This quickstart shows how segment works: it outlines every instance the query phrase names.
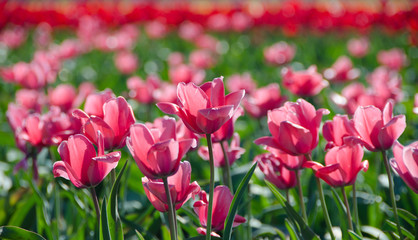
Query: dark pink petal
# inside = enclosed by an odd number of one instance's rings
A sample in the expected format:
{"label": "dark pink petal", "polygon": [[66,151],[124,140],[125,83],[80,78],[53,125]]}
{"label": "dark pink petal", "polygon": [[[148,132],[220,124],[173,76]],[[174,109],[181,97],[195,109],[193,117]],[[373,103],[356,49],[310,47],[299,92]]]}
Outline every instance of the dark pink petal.
{"label": "dark pink petal", "polygon": [[216,107],[225,105],[225,94],[223,81],[223,77],[221,77],[213,79],[211,88],[211,93],[210,97],[211,107]]}
{"label": "dark pink petal", "polygon": [[103,155],[92,158],[93,160],[102,162],[107,163],[114,163],[119,161],[121,157],[121,153],[119,152],[112,152],[105,155]]}
{"label": "dark pink petal", "polygon": [[293,155],[298,155],[305,154],[311,151],[311,145],[313,136],[311,132],[307,129],[303,127],[287,121],[285,121],[280,124],[278,143],[281,150]]}
{"label": "dark pink petal", "polygon": [[267,137],[268,136],[264,137],[261,137],[255,140],[254,143],[258,145],[263,145],[278,149],[279,149],[279,146],[276,140],[272,137]]}
{"label": "dark pink petal", "polygon": [[196,118],[197,125],[200,129],[204,130],[204,133],[209,134],[213,133],[216,131],[233,116],[233,106],[231,105],[226,105],[228,106],[223,106],[215,108],[203,109],[199,110],[197,116],[197,120]]}
{"label": "dark pink petal", "polygon": [[236,108],[238,107],[241,101],[244,97],[245,96],[245,92],[244,90],[240,90],[240,91],[233,92],[229,94],[225,97],[225,105],[233,105],[235,109]]}
{"label": "dark pink petal", "polygon": [[391,148],[395,140],[397,140],[406,128],[406,123],[405,116],[403,115],[397,115],[388,122],[379,132],[378,137],[381,149],[386,150]]}
{"label": "dark pink petal", "polygon": [[167,114],[177,114],[177,113],[179,110],[179,106],[175,104],[171,103],[161,102],[156,104],[159,109],[163,112]]}

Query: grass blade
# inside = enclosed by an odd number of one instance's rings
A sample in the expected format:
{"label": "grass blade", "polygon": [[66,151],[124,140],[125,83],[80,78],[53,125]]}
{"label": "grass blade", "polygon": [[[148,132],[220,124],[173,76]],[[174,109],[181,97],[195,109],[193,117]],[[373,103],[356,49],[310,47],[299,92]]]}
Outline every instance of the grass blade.
{"label": "grass blade", "polygon": [[3,226],[1,227],[0,228],[0,239],[8,239],[13,240],[17,239],[24,240],[47,240],[40,235],[34,232],[21,228],[14,226]]}

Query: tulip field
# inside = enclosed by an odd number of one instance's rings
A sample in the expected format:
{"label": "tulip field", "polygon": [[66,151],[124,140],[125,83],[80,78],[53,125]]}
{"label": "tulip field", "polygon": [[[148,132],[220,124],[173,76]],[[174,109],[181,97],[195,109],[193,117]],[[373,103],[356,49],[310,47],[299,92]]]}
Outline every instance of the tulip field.
{"label": "tulip field", "polygon": [[0,239],[69,240],[198,239],[332,239],[354,240],[359,239],[418,239],[418,3],[411,1],[236,1],[212,3],[208,1],[61,1],[48,3],[32,1],[0,1]]}

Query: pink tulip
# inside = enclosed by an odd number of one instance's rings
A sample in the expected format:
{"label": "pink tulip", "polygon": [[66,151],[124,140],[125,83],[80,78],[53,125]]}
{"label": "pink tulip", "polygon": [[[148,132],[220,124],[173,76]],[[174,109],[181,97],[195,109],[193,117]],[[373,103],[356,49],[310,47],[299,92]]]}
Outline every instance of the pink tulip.
{"label": "pink tulip", "polygon": [[137,57],[137,56],[130,52],[126,51],[121,51],[116,54],[114,59],[116,68],[123,74],[127,74],[126,75],[134,73],[138,67],[139,61]]}
{"label": "pink tulip", "polygon": [[413,112],[416,114],[418,114],[418,93],[416,93],[414,97],[414,105]]}
{"label": "pink tulip", "polygon": [[172,52],[167,58],[168,65],[171,67],[178,66],[184,63],[184,55],[180,52]]}
{"label": "pink tulip", "polygon": [[135,123],[135,118],[131,107],[123,97],[118,97],[107,100],[103,106],[103,118],[92,115],[90,116],[86,113],[78,109],[73,112],[74,116],[82,120],[83,124],[82,132],[93,142],[97,144],[97,131],[102,132],[105,143],[105,149],[109,150],[117,148],[122,148],[125,144],[126,137],[129,135],[130,126]]}
{"label": "pink tulip", "polygon": [[232,92],[241,90],[245,90],[246,94],[249,94],[256,89],[256,85],[250,74],[250,73],[247,72],[240,75],[241,74],[235,74],[230,76],[227,81],[226,84],[228,91]]}
{"label": "pink tulip", "polygon": [[45,102],[45,97],[43,93],[43,92],[33,89],[21,89],[16,92],[16,103],[21,106],[27,109],[28,110],[32,110],[39,113],[40,112],[42,107]]}
{"label": "pink tulip", "polygon": [[106,101],[116,97],[115,96],[111,89],[107,89],[105,90],[97,93],[93,93],[87,96],[86,101],[84,106],[84,110],[86,114],[91,115],[98,116],[96,117],[103,118],[104,116],[103,107]]}
{"label": "pink tulip", "polygon": [[364,37],[356,39],[350,39],[347,45],[347,48],[350,54],[355,57],[359,58],[363,57],[368,53],[369,49],[369,44],[370,46],[368,39]]}
{"label": "pink tulip", "polygon": [[165,25],[162,21],[156,20],[149,22],[145,25],[145,30],[150,39],[160,39],[165,37],[169,30],[166,24]]}
{"label": "pink tulip", "polygon": [[[189,162],[185,161],[181,162],[177,172],[173,175],[167,178],[168,183],[170,191],[172,201],[176,210],[180,209],[182,205],[186,202],[191,198],[195,199],[195,195],[200,192],[200,187],[196,181],[190,183],[191,175],[191,166]],[[142,177],[142,183],[144,187],[144,190],[148,198],[152,204],[158,211],[163,212],[168,212],[168,203],[165,190],[164,185],[161,179],[153,180],[146,177]]]}
{"label": "pink tulip", "polygon": [[359,144],[355,144],[353,145],[346,145],[340,146],[335,147],[328,151],[325,157],[325,166],[317,162],[311,161],[306,162],[304,166],[308,168],[312,168],[315,172],[316,177],[323,179],[326,183],[333,187],[341,187],[354,184],[356,180],[358,174],[362,169],[365,173],[368,169],[369,164],[367,160],[362,161],[363,155],[363,147]]}
{"label": "pink tulip", "polygon": [[275,148],[267,147],[266,146],[266,150],[267,150],[274,155],[274,156],[280,163],[282,165],[286,168],[293,171],[298,170],[304,168],[303,165],[307,160],[305,156],[304,155],[300,155],[296,156],[288,154],[285,152]]}
{"label": "pink tulip", "polygon": [[253,25],[253,21],[251,17],[245,13],[241,12],[235,12],[231,17],[231,25],[232,29],[238,32],[241,32],[248,29],[249,28]]}
{"label": "pink tulip", "polygon": [[182,64],[177,66],[169,68],[169,77],[171,82],[175,84],[177,84],[181,82],[188,83],[193,82],[191,83],[199,84],[203,82],[205,75],[206,75],[204,70],[198,69],[192,66]]}
{"label": "pink tulip", "polygon": [[23,126],[23,123],[29,114],[29,110],[26,107],[14,104],[15,103],[10,103],[9,102],[8,107],[6,114],[7,119],[13,131],[14,132],[15,132]]}
{"label": "pink tulip", "polygon": [[83,135],[77,134],[69,137],[68,141],[63,142],[58,146],[58,151],[62,159],[62,161],[55,162],[53,166],[53,171],[54,177],[62,177],[70,181],[78,188],[84,188],[93,187],[99,184],[107,175],[110,171],[116,167],[121,156],[120,152],[113,152],[106,154],[104,152],[104,141],[100,132],[98,132],[98,151],[97,155],[94,145]]}
{"label": "pink tulip", "polygon": [[202,49],[203,50],[196,50],[191,53],[189,57],[190,64],[196,67],[201,69],[205,69],[210,68],[216,64],[213,54],[210,51]]}
{"label": "pink tulip", "polygon": [[207,27],[211,30],[223,32],[229,30],[230,26],[230,21],[226,15],[219,13],[210,16],[207,21]]}
{"label": "pink tulip", "polygon": [[156,179],[171,176],[178,170],[181,159],[187,152],[190,148],[196,146],[196,141],[192,139],[177,140],[176,135],[176,121],[172,118],[164,118],[155,122],[153,128],[149,128],[143,124],[136,124],[131,127],[130,132],[130,136],[127,140],[127,145],[139,168],[145,176],[151,179]]}
{"label": "pink tulip", "polygon": [[[224,229],[224,225],[233,197],[233,196],[227,186],[220,185],[215,188],[214,191],[212,211],[212,230],[211,235],[216,237],[220,237],[216,232],[222,231]],[[206,235],[207,214],[208,210],[208,204],[207,195],[205,191],[201,191],[200,196],[200,200],[194,203],[193,207],[195,212],[198,216],[201,224],[204,227],[199,227],[197,230],[199,234]],[[233,227],[235,227],[246,221],[245,218],[239,215],[235,215]]]}
{"label": "pink tulip", "polygon": [[239,104],[245,93],[243,90],[231,93],[226,96],[224,94],[223,76],[219,78],[215,78],[212,82],[207,82],[199,87],[192,83],[180,83],[177,88],[178,105],[171,103],[158,103],[157,106],[164,112],[168,114],[175,114],[179,116],[187,127],[192,131],[199,134],[211,134],[215,132],[233,116],[237,110]]}
{"label": "pink tulip", "polygon": [[337,114],[333,119],[332,121],[326,121],[323,126],[323,135],[324,137],[328,142],[325,148],[330,149],[334,147],[335,146],[342,146],[345,142],[344,143],[344,138],[351,136],[356,138],[358,134],[354,126],[354,124],[353,120],[349,120],[347,115],[339,115]]}
{"label": "pink tulip", "polygon": [[186,40],[188,40],[190,41],[195,39],[202,34],[203,34],[203,27],[200,25],[199,24],[187,21],[185,22],[183,22],[179,27],[178,33],[180,37]]}
{"label": "pink tulip", "polygon": [[58,85],[55,89],[51,89],[48,91],[48,95],[49,103],[51,106],[56,106],[60,108],[63,112],[67,112],[74,107],[73,106],[73,105],[77,96],[76,90],[72,85],[66,84],[60,84],[62,85]]}
{"label": "pink tulip", "polygon": [[296,175],[294,171],[289,170],[282,165],[278,158],[276,158],[273,154],[269,153],[266,153],[258,155],[254,158],[254,161],[257,161],[259,169],[264,173],[266,179],[280,189],[287,189],[292,188],[296,186]]}
{"label": "pink tulip", "polygon": [[388,67],[391,69],[399,71],[403,66],[407,65],[407,58],[403,50],[396,48],[390,50],[386,51],[380,51],[377,56],[377,59],[379,63]]}
{"label": "pink tulip", "polygon": [[264,57],[267,62],[271,64],[280,66],[289,62],[294,58],[296,50],[295,46],[287,44],[287,43],[282,41],[275,44],[269,47],[264,50]]}
{"label": "pink tulip", "polygon": [[234,126],[236,121],[239,117],[244,115],[244,113],[243,109],[239,106],[233,117],[226,122],[221,128],[212,134],[212,141],[215,142],[219,142],[228,140],[233,136],[234,132]]}
{"label": "pink tulip", "polygon": [[156,102],[164,102],[177,103],[177,89],[176,85],[166,82],[162,81],[158,89],[155,89],[153,92],[153,98],[154,98]]}
{"label": "pink tulip", "polygon": [[328,82],[323,79],[320,73],[317,72],[316,66],[312,65],[307,70],[294,72],[291,68],[283,68],[281,72],[282,78],[283,86],[292,93],[299,96],[312,96],[317,95],[324,87],[328,86]]}
{"label": "pink tulip", "polygon": [[355,112],[353,117],[354,125],[360,137],[358,141],[362,144],[370,151],[382,151],[390,149],[394,143],[402,133],[406,127],[405,115],[398,115],[394,117],[392,116],[394,102],[389,101],[386,105],[383,111],[373,106],[359,107]]}
{"label": "pink tulip", "polygon": [[278,107],[285,101],[285,97],[281,96],[280,92],[280,88],[278,84],[272,83],[267,86],[257,89],[250,93],[247,97],[243,99],[243,105],[248,114],[253,117],[258,119],[266,116],[268,111]]}
{"label": "pink tulip", "polygon": [[349,58],[345,56],[340,56],[337,60],[332,66],[324,71],[324,77],[329,80],[335,82],[344,82],[353,80],[359,77],[360,75],[360,70],[355,68],[353,68],[353,64]]}
{"label": "pink tulip", "polygon": [[23,122],[22,125],[21,129],[15,133],[18,135],[24,140],[31,144],[32,146],[41,148],[48,145],[49,135],[46,126],[48,125],[47,124],[40,114],[36,113],[27,116]]}
{"label": "pink tulip", "polygon": [[210,35],[206,34],[201,34],[195,39],[193,41],[198,48],[205,49],[221,54],[222,54],[222,50],[217,46],[219,46],[219,42],[217,39]]}
{"label": "pink tulip", "polygon": [[176,122],[176,134],[177,140],[191,139],[195,139],[197,144],[196,145],[195,147],[192,146],[189,151],[194,150],[198,147],[199,143],[199,139],[201,138],[201,135],[195,133],[188,129],[181,119]]}
{"label": "pink tulip", "polygon": [[283,107],[268,111],[268,124],[272,137],[262,137],[254,141],[259,145],[263,145],[284,151],[285,152],[292,155],[302,155],[309,154],[317,145],[319,136],[318,132],[321,121],[323,115],[329,114],[329,110],[323,109],[315,110],[313,105],[302,99],[298,99],[297,102],[286,102]]}
{"label": "pink tulip", "polygon": [[390,159],[390,163],[393,168],[410,188],[416,193],[418,194],[418,141],[416,141],[407,146],[403,146],[398,142],[396,141],[393,147],[394,158]]}
{"label": "pink tulip", "polygon": [[[392,99],[397,102],[401,100],[403,96],[402,85],[402,78],[399,73],[396,72],[385,67],[378,67],[370,74],[366,78],[368,83],[370,84],[375,95],[382,99]],[[381,107],[383,108],[385,104]]]}
{"label": "pink tulip", "polygon": [[0,43],[4,44],[7,47],[12,49],[17,48],[22,45],[25,41],[27,36],[27,32],[23,27],[17,26],[12,27],[14,28],[3,30],[0,34]]}
{"label": "pink tulip", "polygon": [[135,76],[131,77],[127,80],[127,86],[130,91],[129,93],[130,97],[136,100],[140,103],[149,104],[153,102],[154,101],[153,92],[157,89],[158,89],[161,83],[159,78],[155,76],[151,76],[147,77],[146,81],[143,81],[140,77]]}
{"label": "pink tulip", "polygon": [[[214,163],[215,167],[224,167],[225,165],[225,160],[222,148],[220,144],[223,144],[227,155],[228,157],[229,164],[231,165],[245,153],[245,149],[241,148],[240,145],[240,138],[238,134],[239,133],[235,133],[230,145],[229,147],[227,142],[223,142],[215,143],[214,142],[213,147]],[[200,157],[201,157],[205,160],[209,161],[209,152],[208,147],[200,147],[198,151]]]}

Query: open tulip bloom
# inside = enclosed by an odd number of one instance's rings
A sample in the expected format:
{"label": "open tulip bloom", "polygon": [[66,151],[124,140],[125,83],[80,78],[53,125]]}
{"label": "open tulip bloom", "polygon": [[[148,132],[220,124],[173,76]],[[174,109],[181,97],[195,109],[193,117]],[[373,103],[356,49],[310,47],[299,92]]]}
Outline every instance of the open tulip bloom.
{"label": "open tulip bloom", "polygon": [[393,149],[394,158],[390,159],[390,163],[392,167],[399,175],[404,181],[414,192],[418,194],[418,141],[416,141],[407,146],[402,146],[399,142],[395,142]]}
{"label": "open tulip bloom", "polygon": [[223,77],[219,77],[210,82],[205,83],[201,86],[197,86],[192,83],[179,83],[177,87],[177,94],[178,104],[168,103],[158,103],[157,105],[165,114],[175,114],[179,116],[190,130],[199,134],[211,134],[216,131],[233,116],[238,107],[241,100],[244,96],[245,92],[243,90],[231,93],[225,96]]}
{"label": "open tulip bloom", "polygon": [[96,153],[95,147],[89,139],[81,134],[71,135],[67,141],[63,141],[58,147],[58,151],[62,159],[62,161],[55,162],[53,166],[53,173],[55,177],[62,177],[70,181],[78,188],[84,188],[93,187],[97,185],[108,175],[110,171],[116,167],[121,156],[120,152],[113,152],[106,154],[104,152],[104,140],[102,134],[98,131],[98,152]]}

